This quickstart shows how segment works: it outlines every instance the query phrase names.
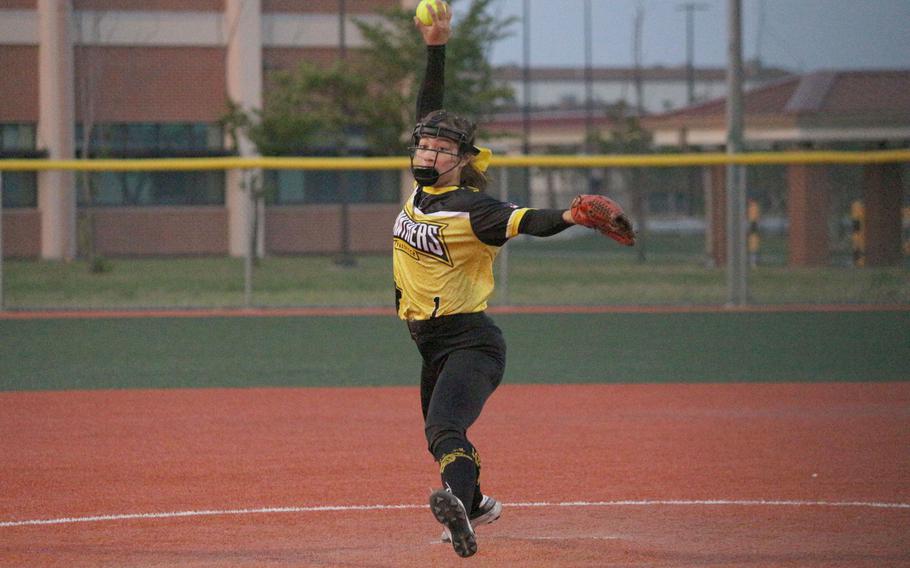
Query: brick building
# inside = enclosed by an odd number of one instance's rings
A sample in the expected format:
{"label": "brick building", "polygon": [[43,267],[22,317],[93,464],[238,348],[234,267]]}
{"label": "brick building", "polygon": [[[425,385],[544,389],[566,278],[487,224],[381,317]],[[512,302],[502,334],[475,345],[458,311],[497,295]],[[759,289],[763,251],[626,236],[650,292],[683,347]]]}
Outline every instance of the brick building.
{"label": "brick building", "polygon": [[[416,0],[343,0],[346,23],[341,35],[339,0],[0,0],[0,157],[74,158],[84,154],[111,158],[225,155],[226,139],[219,124],[231,99],[246,108],[261,108],[264,72],[293,66],[299,61],[329,62],[339,56],[342,36],[345,48],[355,49],[364,43],[351,19],[373,20],[379,8],[416,5]],[[181,254],[244,254],[252,209],[239,171],[94,173],[97,190],[91,202],[77,192],[77,180],[73,172],[6,172],[3,178],[3,239],[5,256],[68,259],[77,255],[77,214],[92,208],[96,250],[104,255]],[[336,174],[289,172],[279,176],[276,203],[265,210],[261,248],[278,253],[326,252],[339,250],[341,207],[325,188],[334,186]],[[356,193],[347,220],[359,229],[352,234],[351,249],[366,251],[388,248],[387,234],[398,205],[399,172],[351,174],[366,177],[358,186],[380,188]],[[250,143],[240,143],[240,155],[254,154]]]}
{"label": "brick building", "polygon": [[[247,108],[260,107],[269,70],[290,68],[300,61],[329,62],[338,58],[341,37],[352,50],[364,44],[352,19],[372,20],[380,8],[414,6],[418,0],[0,0],[0,157],[152,157],[220,156],[228,152],[220,122],[230,99]],[[91,198],[79,193],[77,175],[71,172],[6,172],[3,176],[3,256],[68,260],[78,253],[77,219],[86,211],[92,211],[96,252],[105,255],[243,255],[254,210],[243,188],[243,173],[216,171],[191,172],[112,172],[93,174],[96,192]],[[752,69],[747,78],[747,142],[751,148],[820,145],[842,142],[908,145],[908,73],[826,74],[784,78],[781,70]],[[398,209],[402,185],[410,182],[402,172],[349,172],[350,206],[338,203],[339,173],[285,171],[268,173],[277,190],[267,207],[257,212],[260,254],[335,253],[348,235],[352,252],[387,252],[389,227]],[[582,147],[586,129],[593,127],[606,134],[616,125],[600,110],[592,122],[580,106],[584,86],[582,69],[531,69],[531,151],[557,147],[570,152]],[[658,144],[716,149],[723,142],[723,98],[646,118]],[[641,71],[646,112],[681,106],[687,89],[685,69],[652,69]],[[590,75],[595,102],[601,107],[634,98],[634,75],[630,69],[593,69]],[[505,111],[485,126],[506,136],[490,141],[497,151],[521,152],[523,116]],[[694,91],[698,99],[723,95],[723,69],[696,69]],[[813,264],[823,259],[819,240],[808,237],[793,250],[817,251],[793,260]],[[522,70],[503,67],[496,77],[512,85],[520,99]],[[817,169],[793,168],[791,181],[824,179]],[[902,172],[869,168],[869,181],[899,179]],[[252,145],[241,142],[240,155],[253,155]],[[343,4],[347,20],[341,35],[339,9]],[[888,216],[886,235],[891,235],[892,219]],[[532,206],[557,206],[534,200]]]}

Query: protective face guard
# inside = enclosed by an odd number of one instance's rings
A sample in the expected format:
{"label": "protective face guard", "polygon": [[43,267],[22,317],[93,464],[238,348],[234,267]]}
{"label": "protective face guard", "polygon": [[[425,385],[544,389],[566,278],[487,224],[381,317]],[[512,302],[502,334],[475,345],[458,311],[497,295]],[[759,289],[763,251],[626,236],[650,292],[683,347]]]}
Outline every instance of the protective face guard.
{"label": "protective face guard", "polygon": [[425,137],[436,138],[442,138],[450,140],[458,144],[459,152],[463,154],[477,154],[481,151],[473,145],[468,137],[468,133],[463,131],[443,126],[438,126],[428,125],[424,123],[418,123],[415,128],[412,134],[413,146],[418,146],[420,139]]}
{"label": "protective face guard", "polygon": [[[433,126],[418,122],[412,134],[413,146],[409,147],[411,162],[411,171],[418,184],[422,186],[434,186],[440,177],[456,168],[458,163],[445,172],[439,172],[435,167],[440,153],[461,156],[465,154],[477,154],[481,152],[469,141],[467,132],[443,126]],[[415,167],[413,160],[422,138],[443,138],[454,142],[458,145],[459,151],[457,155],[440,149],[428,150],[437,152],[432,166]]]}
{"label": "protective face guard", "polygon": [[413,146],[409,148],[412,174],[419,185],[432,187],[437,183],[439,178],[458,167],[457,161],[449,170],[440,173],[436,168],[436,164],[440,153],[459,157],[462,155],[440,149],[434,149],[426,148],[422,151],[429,152],[435,152],[435,157],[431,166],[414,166],[414,158],[416,153],[420,147],[418,146]]}

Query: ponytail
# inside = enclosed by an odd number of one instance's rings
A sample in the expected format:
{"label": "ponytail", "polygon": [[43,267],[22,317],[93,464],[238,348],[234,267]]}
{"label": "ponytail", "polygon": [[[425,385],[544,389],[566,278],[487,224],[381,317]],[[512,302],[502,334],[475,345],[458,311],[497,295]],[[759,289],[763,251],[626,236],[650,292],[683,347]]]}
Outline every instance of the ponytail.
{"label": "ponytail", "polygon": [[475,188],[485,192],[489,184],[487,176],[476,168],[472,161],[465,165],[461,172],[460,181],[460,185]]}

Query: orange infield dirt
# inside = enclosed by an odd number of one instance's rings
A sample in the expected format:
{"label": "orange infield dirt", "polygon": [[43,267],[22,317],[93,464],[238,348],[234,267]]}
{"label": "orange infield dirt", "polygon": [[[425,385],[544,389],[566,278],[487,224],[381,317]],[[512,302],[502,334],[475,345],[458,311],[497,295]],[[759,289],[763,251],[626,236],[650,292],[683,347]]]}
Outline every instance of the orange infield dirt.
{"label": "orange infield dirt", "polygon": [[430,488],[438,484],[435,467],[424,448],[417,388],[196,390],[0,393],[0,566],[296,566],[420,567],[457,565],[538,567],[621,566],[877,567],[910,565],[910,383],[831,384],[761,384],[504,386],[494,395],[471,434],[484,460],[483,487],[506,504],[501,521],[478,530],[479,552],[470,559],[459,559],[449,546],[437,542],[441,530],[424,505]]}

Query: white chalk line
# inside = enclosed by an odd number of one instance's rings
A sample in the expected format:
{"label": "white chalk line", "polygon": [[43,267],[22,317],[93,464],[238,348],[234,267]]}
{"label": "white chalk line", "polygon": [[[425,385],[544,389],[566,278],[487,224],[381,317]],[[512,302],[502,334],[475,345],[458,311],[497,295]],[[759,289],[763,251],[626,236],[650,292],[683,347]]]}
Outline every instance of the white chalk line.
{"label": "white chalk line", "polygon": [[[263,514],[368,511],[424,509],[426,505],[411,504],[385,505],[377,504],[373,505],[278,507],[213,510],[197,510],[151,513],[117,514],[76,517],[4,521],[0,522],[0,528],[42,525],[52,525],[150,519],[156,520],[161,519],[212,516],[237,516]],[[524,502],[504,503],[504,507],[514,508],[561,507],[583,508],[588,507],[646,507],[681,506],[798,507],[861,508],[884,509],[910,509],[910,503],[867,502],[855,501],[836,502],[824,501],[775,500],[621,500],[615,501]]]}

